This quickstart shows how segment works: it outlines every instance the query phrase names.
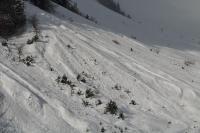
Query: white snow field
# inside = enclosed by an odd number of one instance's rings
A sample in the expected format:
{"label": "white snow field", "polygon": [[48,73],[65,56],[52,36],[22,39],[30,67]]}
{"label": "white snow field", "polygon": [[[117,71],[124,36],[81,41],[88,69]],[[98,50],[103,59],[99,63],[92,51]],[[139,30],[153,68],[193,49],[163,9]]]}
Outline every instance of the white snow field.
{"label": "white snow field", "polygon": [[200,19],[199,10],[200,0],[113,0],[120,3],[120,7],[125,13],[130,15],[133,19],[129,19],[110,10],[101,5],[95,0],[74,0],[72,1],[77,2],[78,8],[84,13],[94,17],[98,22],[99,24],[108,28],[112,31],[117,33],[121,33],[131,37],[135,37],[139,40],[144,42],[148,45],[159,45],[164,46],[181,49],[185,50],[192,45],[192,49],[195,49],[195,46],[199,48],[200,36],[200,25],[199,27]]}
{"label": "white snow field", "polygon": [[[200,56],[198,45],[191,43],[188,47],[180,48],[179,43],[186,39],[179,41],[170,36],[166,37],[166,41],[171,39],[175,46],[164,46],[151,44],[154,38],[145,34],[145,27],[140,30],[144,32],[144,39],[141,31],[141,39],[146,43],[144,44],[128,37],[129,31],[117,31],[124,28],[116,23],[119,29],[103,24],[103,18],[98,18],[98,15],[93,15],[101,25],[96,25],[75,14],[63,8],[56,5],[54,14],[47,13],[26,2],[26,10],[28,19],[35,14],[38,19],[41,32],[40,39],[32,44],[26,44],[27,40],[32,38],[34,34],[31,25],[27,24],[26,32],[21,35],[15,36],[8,40],[8,45],[0,45],[0,133],[7,133],[99,133],[103,132],[110,133],[200,133]],[[105,108],[110,101],[114,101],[118,107],[117,114],[106,113]],[[129,20],[117,14],[112,12],[114,17],[109,19],[115,22],[114,18]],[[93,0],[87,0],[89,4],[98,4]],[[163,37],[157,36],[163,43],[164,36]],[[139,27],[136,32],[139,36]],[[106,18],[105,23],[110,22]],[[107,26],[111,30],[105,30]],[[154,36],[153,30],[151,35]],[[154,35],[158,35],[157,31]]]}

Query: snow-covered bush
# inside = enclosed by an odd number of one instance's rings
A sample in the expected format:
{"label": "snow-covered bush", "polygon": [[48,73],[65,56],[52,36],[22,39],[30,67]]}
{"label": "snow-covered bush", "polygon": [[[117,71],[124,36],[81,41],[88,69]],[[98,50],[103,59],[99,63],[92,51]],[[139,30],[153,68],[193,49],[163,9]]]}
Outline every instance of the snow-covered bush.
{"label": "snow-covered bush", "polygon": [[24,4],[23,0],[1,0],[0,3],[0,36],[7,36],[13,34],[17,29],[25,24],[25,20],[26,20],[24,12]]}

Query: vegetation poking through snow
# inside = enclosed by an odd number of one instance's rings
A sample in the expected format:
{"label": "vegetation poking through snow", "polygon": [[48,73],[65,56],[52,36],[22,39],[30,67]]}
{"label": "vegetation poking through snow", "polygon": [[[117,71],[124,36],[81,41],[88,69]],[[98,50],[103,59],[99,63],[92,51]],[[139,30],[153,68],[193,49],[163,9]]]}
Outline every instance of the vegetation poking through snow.
{"label": "vegetation poking through snow", "polygon": [[[48,30],[44,32],[49,35],[49,41],[47,46],[37,39],[43,39],[39,30],[37,18],[32,17],[31,22],[35,34],[25,34],[18,40],[14,38],[8,41],[2,42],[1,51],[0,55],[2,60],[0,65],[1,71],[1,81],[3,85],[2,89],[6,89],[5,93],[9,92],[9,99],[16,99],[17,103],[13,102],[9,108],[10,114],[12,114],[12,108],[19,116],[12,115],[17,120],[25,113],[31,116],[36,112],[38,116],[45,115],[53,116],[48,118],[48,122],[44,121],[48,129],[57,132],[67,129],[72,126],[71,132],[79,131],[82,132],[126,132],[126,130],[131,130],[128,132],[133,132],[137,129],[143,131],[140,126],[138,127],[129,122],[132,114],[136,114],[138,120],[142,119],[144,114],[148,118],[145,122],[149,128],[155,125],[148,124],[152,117],[156,119],[154,124],[159,124],[160,120],[155,112],[149,119],[148,114],[142,110],[150,109],[143,103],[147,99],[153,103],[151,108],[153,110],[163,104],[170,109],[171,102],[162,102],[162,100],[172,100],[169,98],[160,100],[160,95],[154,95],[154,89],[163,89],[163,87],[173,87],[169,90],[165,88],[166,93],[172,96],[182,92],[172,88],[180,85],[173,81],[177,80],[167,80],[170,76],[163,77],[163,73],[156,73],[157,71],[151,67],[151,60],[155,62],[164,59],[176,59],[176,52],[173,51],[174,56],[166,57],[156,56],[159,58],[154,59],[155,55],[149,52],[145,53],[147,49],[140,46],[132,40],[116,35],[99,30],[91,29],[93,32],[86,29],[78,28],[73,25],[63,22],[55,25],[49,22],[47,26]],[[7,56],[7,51],[11,51],[11,56],[19,55],[19,60],[28,66],[32,66],[36,63],[35,59],[32,55],[36,55],[38,63],[37,69],[16,66],[17,63],[10,63],[8,59],[10,56],[2,57],[5,52]],[[180,64],[186,68],[194,63],[199,64],[197,59],[193,62],[182,59]],[[136,89],[135,95],[142,105],[137,104],[132,94],[132,88]],[[38,41],[38,45],[25,45],[24,39],[34,36],[26,43],[31,44]],[[58,84],[51,82],[50,78],[55,75],[59,76],[56,80]],[[15,110],[14,106],[18,106],[19,103],[21,109],[25,104],[25,110]],[[51,129],[52,120],[58,123],[56,128]],[[150,82],[156,78],[155,82],[159,81],[160,88]],[[40,59],[40,49],[46,51],[45,55]],[[53,20],[60,20],[52,15],[47,13],[48,17]],[[170,63],[163,64],[155,63],[156,69]],[[170,127],[174,124],[168,120],[164,122]],[[127,58],[134,49],[135,57]],[[193,78],[195,81],[192,86],[199,83],[194,74]],[[72,125],[63,124],[63,119]],[[86,72],[82,72],[74,76],[80,69]],[[113,115],[102,115],[103,111]],[[56,75],[59,73],[67,73],[68,75],[63,74],[60,76]],[[188,85],[179,88],[188,89]],[[69,51],[74,48],[71,46],[76,46],[76,50]],[[157,53],[155,48],[151,48],[153,52]],[[115,99],[115,101],[109,101],[105,103],[109,99]],[[91,44],[83,47],[84,43]],[[75,79],[71,80],[68,76],[69,75]],[[117,38],[117,40],[112,41],[112,38]],[[180,52],[178,52],[178,58],[180,58]],[[99,127],[98,121],[102,122]],[[108,43],[112,43],[112,45],[105,45]],[[127,44],[121,47],[120,44]],[[162,107],[159,111],[165,110]],[[22,128],[25,125],[20,123]],[[89,15],[85,17],[89,20]],[[156,101],[152,102],[152,97]],[[42,102],[44,98],[45,106]],[[15,42],[11,45],[10,41]],[[176,92],[174,95],[171,90]],[[161,121],[166,118],[162,117]],[[169,84],[164,81],[169,81]],[[179,122],[177,127],[180,127]],[[190,87],[191,91],[195,93]],[[56,67],[55,69],[50,66]],[[41,18],[41,24],[43,23]],[[137,80],[139,82],[133,82]],[[18,93],[22,91],[24,93]],[[20,103],[22,100],[23,104]],[[69,32],[71,30],[74,32]]]}
{"label": "vegetation poking through snow", "polygon": [[96,106],[97,106],[102,104],[102,102],[99,98],[96,102]]}
{"label": "vegetation poking through snow", "polygon": [[31,56],[28,56],[23,59],[19,60],[22,62],[26,65],[29,66],[33,66],[34,63],[36,63],[35,58],[35,56],[34,58],[31,54]]}
{"label": "vegetation poking through snow", "polygon": [[110,112],[108,113],[112,114],[116,115],[118,112],[118,108],[116,102],[115,102],[111,100],[109,103],[108,102],[105,108],[105,113]]}
{"label": "vegetation poking through snow", "polygon": [[136,40],[138,38],[135,36],[131,36],[132,39]]}
{"label": "vegetation poking through snow", "polygon": [[150,51],[155,53],[158,54],[160,53],[160,49],[156,47],[152,48],[150,48]]}
{"label": "vegetation poking through snow", "polygon": [[78,74],[77,76],[77,80],[80,82],[86,83],[86,80],[84,76],[83,77],[83,72],[82,74]]}
{"label": "vegetation poking through snow", "polygon": [[18,58],[20,61],[23,54],[23,46],[19,46],[17,49],[18,54]]}
{"label": "vegetation poking through snow", "polygon": [[1,42],[2,46],[7,47],[8,47],[8,42],[5,40],[4,40]]}
{"label": "vegetation poking through snow", "polygon": [[130,48],[130,51],[133,52],[133,48]]}
{"label": "vegetation poking through snow", "polygon": [[119,116],[118,118],[124,120],[125,118],[124,114],[125,113],[121,112],[120,111]]}
{"label": "vegetation poking through snow", "polygon": [[84,95],[82,91],[80,90],[79,89],[77,93],[79,96]]}
{"label": "vegetation poking through snow", "polygon": [[39,39],[40,34],[40,30],[38,24],[38,20],[36,16],[37,15],[35,15],[31,17],[30,22],[33,28],[34,36],[30,39],[27,40],[27,44],[31,44],[38,41]]}
{"label": "vegetation poking through snow", "polygon": [[123,89],[122,88],[119,84],[117,84],[113,87],[112,88],[112,89],[119,90]]}
{"label": "vegetation poking through snow", "polygon": [[72,89],[73,88],[76,86],[72,81],[68,79],[68,78],[65,74],[61,77],[62,76],[58,76],[57,80],[56,78],[57,83],[61,83],[65,85],[69,85]]}
{"label": "vegetation poking through snow", "polygon": [[87,101],[82,99],[82,104],[86,107],[90,106],[91,104]]}
{"label": "vegetation poking through snow", "polygon": [[27,40],[27,44],[33,44],[33,43],[38,41],[39,37],[35,35],[32,37],[32,38]]}
{"label": "vegetation poking through snow", "polygon": [[40,34],[39,23],[38,25],[39,21],[36,15],[35,15],[31,17],[30,22],[33,28],[33,30],[36,36],[39,36]]}
{"label": "vegetation poking through snow", "polygon": [[113,42],[114,43],[118,45],[120,45],[120,43],[116,40],[112,40]]}
{"label": "vegetation poking through snow", "polygon": [[106,131],[104,127],[102,127],[101,130],[102,133],[104,133]]}
{"label": "vegetation poking through snow", "polygon": [[87,98],[91,98],[95,96],[94,91],[90,90],[92,89],[87,89],[85,92],[85,97]]}
{"label": "vegetation poking through snow", "polygon": [[130,100],[132,101],[128,104],[135,105],[136,105],[138,104],[134,101],[136,100]]}
{"label": "vegetation poking through snow", "polygon": [[190,66],[195,64],[195,62],[191,60],[185,60],[184,62],[185,66]]}
{"label": "vegetation poking through snow", "polygon": [[88,15],[88,14],[83,16],[85,17],[85,18],[97,24],[99,22],[93,17]]}

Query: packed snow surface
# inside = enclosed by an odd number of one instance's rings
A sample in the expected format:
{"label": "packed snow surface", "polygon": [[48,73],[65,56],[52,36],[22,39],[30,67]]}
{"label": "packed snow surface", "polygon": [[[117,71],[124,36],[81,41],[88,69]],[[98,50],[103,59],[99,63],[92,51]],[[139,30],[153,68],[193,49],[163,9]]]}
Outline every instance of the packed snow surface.
{"label": "packed snow surface", "polygon": [[[92,133],[106,132],[107,133],[194,133],[200,133],[200,54],[197,46],[192,49],[179,49],[157,45],[148,45],[127,37],[128,32],[124,35],[115,33],[111,30],[105,30],[106,25],[96,26],[90,22],[58,6],[54,14],[49,14],[37,8],[30,4],[26,3],[27,16],[37,15],[41,32],[39,41],[30,44],[26,44],[27,40],[33,38],[34,34],[29,23],[26,30],[22,35],[9,39],[7,45],[0,45],[0,128],[0,132],[5,133]],[[105,113],[105,108],[111,100],[115,102],[118,109],[116,114]],[[88,89],[91,93],[88,96]]]}

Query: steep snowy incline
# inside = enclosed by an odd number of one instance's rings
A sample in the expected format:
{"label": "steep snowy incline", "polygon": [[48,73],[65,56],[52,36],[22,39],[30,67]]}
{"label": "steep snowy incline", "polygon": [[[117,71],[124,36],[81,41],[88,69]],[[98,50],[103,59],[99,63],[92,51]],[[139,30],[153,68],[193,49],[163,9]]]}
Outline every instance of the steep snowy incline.
{"label": "steep snowy incline", "polygon": [[84,13],[94,17],[98,22],[101,27],[108,28],[112,31],[117,33],[121,33],[134,38],[145,43],[147,45],[151,45],[166,46],[171,48],[175,48],[183,50],[188,49],[199,49],[199,43],[200,27],[199,29],[200,17],[199,13],[200,11],[198,6],[200,3],[200,1],[196,0],[168,0],[164,1],[156,0],[114,0],[120,3],[121,10],[130,15],[133,19],[129,19],[123,16],[108,9],[97,2],[97,0],[72,0],[77,3],[80,11]]}
{"label": "steep snowy incline", "polygon": [[[14,133],[18,132],[29,133],[83,133],[87,132],[94,133],[104,132],[111,133],[148,133],[180,133],[184,132],[191,133],[200,133],[200,119],[199,115],[200,109],[200,53],[191,50],[185,51],[164,47],[158,47],[148,46],[127,37],[86,25],[78,25],[77,23],[68,21],[61,13],[65,10],[57,5],[55,16],[48,14],[27,3],[27,15],[30,17],[35,14],[39,20],[39,24],[41,32],[40,39],[32,44],[26,44],[27,40],[33,37],[34,33],[29,25],[26,33],[20,36],[14,37],[8,41],[8,45],[0,46],[0,127],[3,132]],[[83,19],[73,15],[79,19]],[[66,11],[67,14],[72,14]]]}

